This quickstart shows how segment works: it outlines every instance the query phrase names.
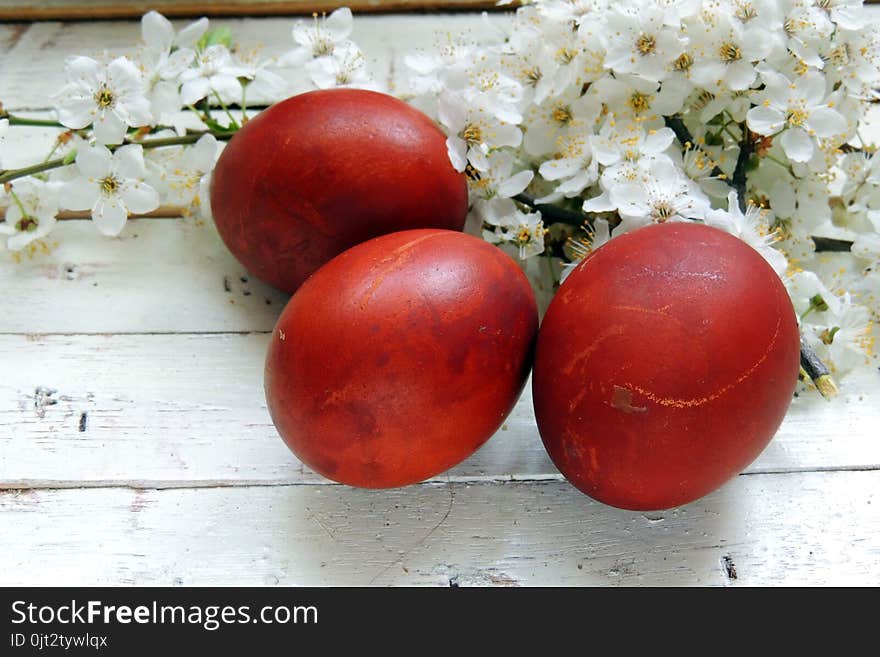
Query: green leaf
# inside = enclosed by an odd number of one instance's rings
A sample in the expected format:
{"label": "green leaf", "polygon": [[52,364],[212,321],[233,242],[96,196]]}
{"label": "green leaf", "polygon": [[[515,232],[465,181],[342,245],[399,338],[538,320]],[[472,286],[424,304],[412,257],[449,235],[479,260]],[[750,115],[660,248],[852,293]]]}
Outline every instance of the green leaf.
{"label": "green leaf", "polygon": [[62,161],[63,165],[68,165],[72,163],[75,159],[77,155],[77,150],[73,148],[70,152],[65,155]]}
{"label": "green leaf", "polygon": [[222,26],[208,31],[202,36],[197,45],[198,49],[203,50],[213,45],[222,45],[229,47],[232,41],[232,33],[230,27]]}

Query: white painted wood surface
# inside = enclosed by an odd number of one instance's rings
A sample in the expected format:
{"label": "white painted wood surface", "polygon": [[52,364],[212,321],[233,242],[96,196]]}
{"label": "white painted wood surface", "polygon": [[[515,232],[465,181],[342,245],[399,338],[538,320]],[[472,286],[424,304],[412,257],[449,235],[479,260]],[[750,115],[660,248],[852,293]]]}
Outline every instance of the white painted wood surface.
{"label": "white painted wood surface", "polygon": [[3,556],[3,584],[110,584],[205,585],[217,583],[323,585],[525,585],[824,584],[875,585],[879,557],[878,471],[741,476],[703,500],[667,513],[632,514],[592,502],[564,482],[423,484],[393,491],[355,490],[340,486],[283,486],[164,490],[117,488],[75,490],[0,491],[0,552]]}
{"label": "white painted wood surface", "polygon": [[[362,491],[331,484],[304,468],[282,444],[269,419],[261,387],[267,335],[287,298],[250,277],[226,251],[211,224],[171,219],[132,221],[119,239],[102,239],[88,221],[65,221],[57,231],[58,249],[17,265],[0,253],[0,489],[0,584],[417,584],[421,585],[842,584],[880,585],[880,514],[876,497],[880,473],[880,375],[874,365],[842,383],[842,397],[827,403],[810,391],[796,398],[778,435],[747,472],[704,500],[664,514],[629,513],[594,503],[568,485],[549,462],[535,428],[528,389],[503,429],[478,453],[435,481],[395,491]],[[0,25],[0,100],[8,109],[43,113],[61,80],[63,57],[74,52],[115,53],[137,41],[137,22]],[[389,88],[399,76],[400,56],[406,48],[433,44],[435,30],[479,29],[478,15],[358,17],[355,36]],[[268,53],[289,48],[291,19],[227,20],[242,43],[263,43]],[[43,151],[51,131],[16,131],[3,156],[23,163]]]}

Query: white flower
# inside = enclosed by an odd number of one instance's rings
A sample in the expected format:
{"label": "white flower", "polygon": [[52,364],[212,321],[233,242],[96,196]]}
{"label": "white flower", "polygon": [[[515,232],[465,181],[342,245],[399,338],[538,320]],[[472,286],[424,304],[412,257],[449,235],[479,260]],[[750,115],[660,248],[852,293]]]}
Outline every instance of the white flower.
{"label": "white flower", "polygon": [[195,51],[191,48],[208,27],[208,20],[204,18],[189,25],[176,36],[172,25],[168,19],[155,11],[150,11],[141,18],[141,34],[145,45],[139,54],[139,59],[143,72],[152,114],[156,120],[165,123],[170,122],[169,116],[180,109],[179,77],[192,63],[195,57]]}
{"label": "white flower", "polygon": [[572,198],[578,196],[584,189],[597,181],[598,177],[598,161],[593,153],[591,136],[586,134],[575,134],[560,137],[558,145],[558,157],[544,161],[539,168],[540,175],[547,181],[561,181],[556,187],[551,195],[538,199],[541,203],[555,202],[562,198]]}
{"label": "white flower", "polygon": [[438,94],[445,88],[445,75],[447,71],[456,70],[467,65],[472,60],[475,53],[475,47],[471,44],[465,42],[462,36],[447,33],[444,40],[431,49],[418,51],[408,54],[404,58],[405,65],[412,73],[408,78],[409,87],[408,91],[417,96],[425,94]]}
{"label": "white flower", "polygon": [[740,210],[736,191],[731,191],[728,196],[728,210],[711,210],[705,214],[705,223],[725,231],[739,238],[760,253],[781,278],[788,266],[787,260],[783,254],[771,246],[777,239],[775,233],[770,230],[765,219],[766,214],[754,205],[748,204],[745,214]]}
{"label": "white flower", "polygon": [[525,213],[520,211],[510,199],[497,198],[490,201],[479,201],[476,208],[476,212],[486,225],[492,226],[493,230],[483,229],[483,238],[491,243],[511,243],[518,249],[519,257],[525,259],[544,252],[544,241],[545,229],[539,212],[531,213]]}
{"label": "white flower", "polygon": [[613,118],[620,120],[633,120],[637,122],[656,119],[660,116],[670,116],[678,112],[683,106],[685,100],[691,89],[687,80],[681,77],[671,78],[662,84],[632,75],[620,75],[614,77],[606,76],[595,82],[590,89],[608,108]]}
{"label": "white flower", "polygon": [[756,21],[750,21],[745,24],[733,17],[720,15],[714,17],[714,22],[702,29],[688,30],[691,36],[694,61],[690,69],[691,78],[695,84],[712,90],[725,88],[735,91],[741,91],[749,88],[757,76],[754,64],[768,55],[772,46],[772,42],[765,33],[767,27]]}
{"label": "white flower", "polygon": [[[825,68],[823,55],[829,46],[834,29],[834,25],[831,20],[828,13],[808,0],[795,0],[788,5],[792,8],[784,19],[785,30],[789,38],[787,45],[789,50],[799,59],[809,66],[819,69]],[[833,0],[821,0],[824,4]]]}
{"label": "white flower", "polygon": [[813,156],[817,138],[826,138],[846,133],[848,129],[846,120],[841,114],[831,107],[826,99],[826,80],[819,71],[808,71],[793,81],[779,73],[765,69],[761,72],[765,85],[762,103],[748,111],[747,120],[749,128],[758,134],[770,136],[783,131],[779,138],[780,144],[788,158],[795,162],[808,162]]}
{"label": "white flower", "polygon": [[478,102],[499,120],[508,123],[517,124],[522,121],[522,116],[517,106],[522,99],[524,90],[521,84],[511,77],[505,74],[499,63],[491,59],[486,59],[475,65],[471,63],[468,67],[460,67],[447,70],[444,80],[445,88],[455,94],[465,103]]}
{"label": "white flower", "polygon": [[824,298],[828,307],[827,312],[809,315],[809,321],[802,322],[802,328],[808,336],[818,355],[838,373],[842,374],[868,362],[868,353],[871,342],[871,329],[870,312],[866,307],[853,303],[850,293],[845,293],[841,298],[831,294]]}
{"label": "white flower", "polygon": [[847,30],[858,30],[864,27],[868,21],[868,17],[864,11],[863,0],[821,0],[816,4],[828,14],[830,19],[839,26]]}
{"label": "white flower", "polygon": [[309,62],[305,66],[313,83],[320,89],[339,87],[362,87],[370,84],[371,79],[367,71],[365,60],[360,50],[354,44],[348,43],[335,48],[332,55],[315,59]]}
{"label": "white flower", "polygon": [[683,52],[684,40],[679,29],[666,24],[663,8],[650,2],[616,5],[608,12],[604,29],[600,34],[606,50],[605,65],[616,73],[634,74],[649,80],[659,81],[665,78],[671,63]]}
{"label": "white flower", "polygon": [[572,262],[564,264],[560,278],[560,283],[564,282],[574,269],[591,253],[612,239],[611,231],[609,222],[605,219],[598,218],[593,220],[591,226],[587,229],[587,237],[574,238],[569,241],[568,245],[572,253]]}
{"label": "white flower", "polygon": [[489,200],[493,198],[510,198],[519,194],[525,190],[534,177],[534,172],[530,170],[522,170],[514,174],[513,170],[517,159],[509,149],[502,149],[491,152],[487,157],[488,167],[481,171],[472,173],[473,177],[469,177],[469,188],[475,197],[485,200]]}
{"label": "white flower", "polygon": [[292,32],[293,39],[298,47],[279,58],[279,64],[283,66],[300,66],[309,60],[332,55],[337,47],[345,42],[351,34],[353,23],[351,9],[344,7],[333,11],[330,16],[319,18],[316,14],[312,25],[299,20],[294,26]]}
{"label": "white flower", "polygon": [[125,57],[116,58],[104,68],[96,61],[87,57],[73,57],[68,59],[66,67],[68,82],[56,96],[59,121],[68,128],[81,129],[93,124],[95,139],[102,144],[117,144],[123,141],[128,127],[141,127],[149,124],[152,119],[149,102],[144,94],[143,80],[137,66]]}
{"label": "white flower", "polygon": [[198,53],[194,67],[186,69],[179,77],[182,83],[181,94],[181,102],[185,105],[191,105],[212,94],[216,94],[224,102],[238,101],[241,96],[241,84],[238,78],[246,75],[247,71],[234,62],[228,49],[224,45],[215,44]]}
{"label": "white flower", "polygon": [[6,210],[4,223],[0,224],[0,234],[9,236],[6,242],[7,248],[12,251],[19,251],[32,242],[46,236],[55,227],[58,208],[58,184],[44,182],[34,178],[24,178],[15,182],[12,190],[14,198],[10,195],[10,203]]}
{"label": "white flower", "polygon": [[621,233],[646,224],[688,219],[702,219],[710,208],[709,200],[695,184],[684,176],[669,160],[659,159],[652,162],[641,180],[612,187],[609,191],[610,201],[617,209],[622,219],[621,225],[616,230]]}
{"label": "white flower", "polygon": [[487,156],[491,149],[507,146],[515,147],[521,145],[522,133],[517,126],[504,123],[496,118],[493,113],[476,103],[464,103],[462,99],[451,94],[445,94],[439,98],[438,117],[441,123],[448,130],[447,149],[450,160],[457,171],[464,171],[468,162],[478,170],[485,170],[489,168]]}
{"label": "white flower", "polygon": [[125,225],[129,213],[147,213],[159,207],[159,196],[155,189],[143,182],[146,173],[141,146],[130,144],[117,149],[112,155],[107,148],[100,146],[81,149],[75,160],[81,176],[65,184],[62,193],[62,202],[65,207],[74,210],[91,210],[92,217],[101,233],[112,236],[119,234]]}
{"label": "white flower", "polygon": [[581,135],[591,133],[595,123],[602,110],[601,100],[593,94],[580,95],[570,92],[564,95],[548,99],[541,105],[533,107],[526,117],[523,147],[528,154],[536,157],[555,153],[558,142],[567,135]]}
{"label": "white flower", "polygon": [[141,32],[144,43],[140,59],[146,70],[147,85],[155,84],[159,80],[168,80],[178,77],[192,62],[195,56],[192,46],[208,28],[208,20],[203,18],[189,26],[176,36],[171,22],[156,11],[150,11],[141,18]]}
{"label": "white flower", "polygon": [[218,153],[218,142],[214,136],[206,133],[193,146],[185,148],[167,149],[153,149],[147,163],[151,175],[148,179],[169,205],[185,208],[198,207],[204,202],[200,190],[202,178],[213,169]]}

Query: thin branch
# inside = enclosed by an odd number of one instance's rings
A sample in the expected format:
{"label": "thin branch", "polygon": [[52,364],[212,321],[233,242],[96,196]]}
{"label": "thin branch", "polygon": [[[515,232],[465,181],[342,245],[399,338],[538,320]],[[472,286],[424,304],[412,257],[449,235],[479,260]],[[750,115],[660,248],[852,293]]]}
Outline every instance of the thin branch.
{"label": "thin branch", "polygon": [[753,151],[753,144],[748,130],[746,126],[742,126],[743,133],[739,144],[740,148],[734,172],[732,177],[731,184],[737,192],[738,200],[740,211],[744,213],[746,210],[746,196],[747,174],[746,169],[751,155]]}
{"label": "thin branch", "polygon": [[[178,145],[192,144],[206,134],[211,134],[219,140],[228,140],[234,135],[236,131],[218,131],[210,130],[201,132],[194,132],[181,136],[147,140],[126,140],[123,144],[108,146],[108,149],[112,152],[124,145],[131,144],[140,144],[144,149],[148,149]],[[4,170],[0,171],[0,185],[19,178],[40,173],[70,164],[66,157],[52,160],[19,169]]]}
{"label": "thin branch", "polygon": [[532,196],[522,193],[511,198],[531,208],[541,212],[542,217],[553,222],[566,224],[576,226],[591,225],[592,219],[589,215],[564,209],[555,205],[538,203]]}
{"label": "thin branch", "polygon": [[801,335],[800,352],[800,356],[802,373],[811,379],[824,398],[829,399],[838,394],[838,390],[828,368],[821,360],[803,337]]}
{"label": "thin branch", "polygon": [[814,243],[816,252],[850,252],[853,242],[849,240],[838,239],[825,237],[810,236]]}

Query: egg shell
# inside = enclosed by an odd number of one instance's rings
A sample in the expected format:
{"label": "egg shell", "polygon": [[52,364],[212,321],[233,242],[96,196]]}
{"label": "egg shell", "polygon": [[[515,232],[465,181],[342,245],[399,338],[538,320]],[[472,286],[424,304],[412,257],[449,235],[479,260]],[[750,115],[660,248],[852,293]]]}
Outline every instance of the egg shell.
{"label": "egg shell", "polygon": [[236,258],[255,276],[279,289],[293,293],[312,272],[349,247],[381,234],[413,228],[463,229],[468,209],[466,176],[454,170],[447,155],[446,137],[429,117],[400,100],[386,94],[356,89],[331,89],[305,93],[277,103],[248,121],[226,146],[213,170],[210,191],[212,213],[221,238]]}
{"label": "egg shell", "polygon": [[386,235],[353,247],[317,271],[292,298],[275,326],[266,360],[265,385],[269,410],[281,437],[304,463],[327,478],[355,486],[377,488],[404,486],[439,474],[473,454],[499,427],[519,397],[529,372],[537,328],[537,309],[530,283],[515,262],[498,248],[465,233],[437,230],[413,230]]}
{"label": "egg shell", "polygon": [[595,251],[572,272],[551,303],[541,327],[536,350],[533,391],[536,420],[547,451],[564,476],[581,491],[607,504],[633,510],[667,509],[696,500],[722,485],[756,458],[775,434],[791,401],[799,372],[799,339],[795,313],[782,282],[765,260],[747,244],[720,230],[694,223],[668,223],[642,228],[616,238]]}

